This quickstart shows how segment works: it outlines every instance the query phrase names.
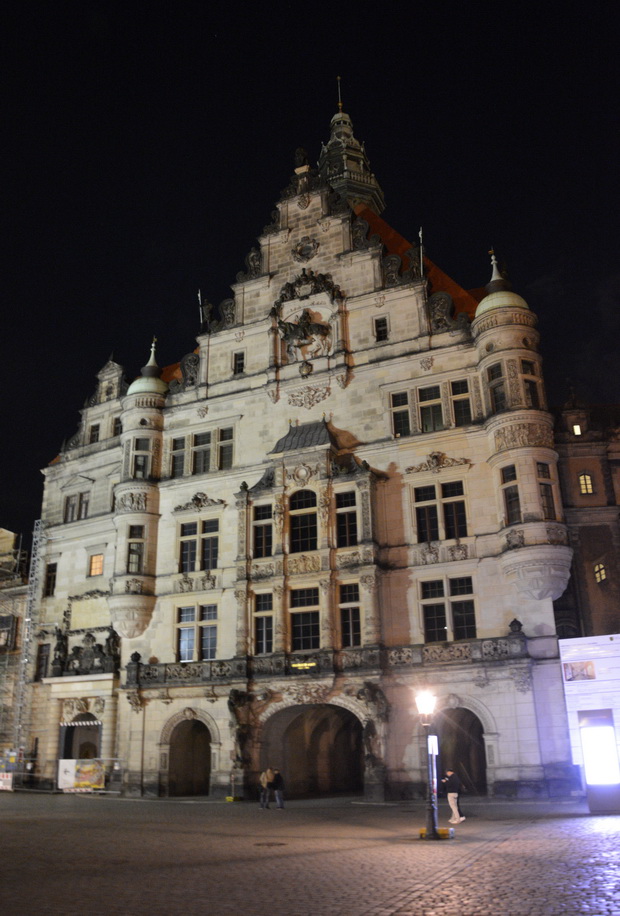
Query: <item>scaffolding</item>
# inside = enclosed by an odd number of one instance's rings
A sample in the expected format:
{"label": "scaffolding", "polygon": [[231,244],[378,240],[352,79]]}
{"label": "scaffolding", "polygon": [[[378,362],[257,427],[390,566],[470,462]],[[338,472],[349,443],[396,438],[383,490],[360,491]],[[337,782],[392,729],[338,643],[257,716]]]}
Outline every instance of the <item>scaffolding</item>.
{"label": "scaffolding", "polygon": [[0,533],[0,748],[9,749],[13,740],[12,718],[15,687],[19,669],[18,644],[18,621],[22,617],[24,590],[26,583],[27,551],[22,548],[21,535],[18,540],[13,533],[1,528]]}
{"label": "scaffolding", "polygon": [[23,626],[19,673],[17,678],[14,729],[14,746],[21,755],[24,750],[23,742],[29,719],[31,694],[28,688],[28,681],[29,669],[33,660],[33,652],[34,642],[33,637],[37,607],[40,591],[41,556],[40,551],[44,537],[42,521],[40,519],[35,522],[33,533],[32,546],[26,603]]}

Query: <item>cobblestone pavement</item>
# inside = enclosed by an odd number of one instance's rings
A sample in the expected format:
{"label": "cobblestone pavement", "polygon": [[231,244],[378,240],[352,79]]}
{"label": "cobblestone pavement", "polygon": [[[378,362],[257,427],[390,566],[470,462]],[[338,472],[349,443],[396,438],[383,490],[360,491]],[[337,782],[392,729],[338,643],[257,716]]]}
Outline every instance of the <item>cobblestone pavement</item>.
{"label": "cobblestone pavement", "polygon": [[[0,912],[17,914],[160,916],[403,916],[550,916],[557,914],[620,914],[620,816],[591,816],[582,802],[509,802],[491,799],[470,799],[465,802],[466,821],[455,828],[455,839],[438,842],[419,841],[417,834],[425,819],[424,803],[366,805],[353,798],[290,802],[285,810],[260,810],[258,805],[200,800],[152,800],[99,797],[0,793]],[[440,803],[440,824],[448,824],[447,804]]]}

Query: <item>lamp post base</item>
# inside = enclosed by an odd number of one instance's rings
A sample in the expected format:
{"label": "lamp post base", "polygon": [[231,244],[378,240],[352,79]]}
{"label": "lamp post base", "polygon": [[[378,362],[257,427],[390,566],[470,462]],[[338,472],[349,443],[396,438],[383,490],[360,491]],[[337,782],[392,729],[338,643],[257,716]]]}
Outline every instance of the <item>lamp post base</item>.
{"label": "lamp post base", "polygon": [[427,836],[427,828],[421,828],[419,832],[419,838],[425,840],[436,840],[453,839],[455,835],[455,832],[453,828],[441,828],[437,827],[434,832],[429,832]]}

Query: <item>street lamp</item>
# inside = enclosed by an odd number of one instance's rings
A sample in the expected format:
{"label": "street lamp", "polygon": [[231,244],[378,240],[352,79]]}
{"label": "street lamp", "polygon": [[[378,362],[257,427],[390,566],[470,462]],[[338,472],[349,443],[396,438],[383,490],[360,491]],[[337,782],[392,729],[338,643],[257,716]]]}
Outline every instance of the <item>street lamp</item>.
{"label": "street lamp", "polygon": [[429,691],[424,691],[416,694],[415,699],[419,714],[421,723],[426,733],[427,759],[427,790],[426,827],[423,839],[438,840],[442,839],[437,828],[437,803],[436,758],[438,751],[436,735],[430,735],[430,726],[437,698]]}

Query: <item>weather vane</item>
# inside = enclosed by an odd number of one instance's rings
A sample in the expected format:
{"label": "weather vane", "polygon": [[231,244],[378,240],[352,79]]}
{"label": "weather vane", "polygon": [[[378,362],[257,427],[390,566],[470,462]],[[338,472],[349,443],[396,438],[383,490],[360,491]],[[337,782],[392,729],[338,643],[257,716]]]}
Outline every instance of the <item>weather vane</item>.
{"label": "weather vane", "polygon": [[343,107],[343,106],[341,98],[341,77],[337,75],[338,93],[338,104],[339,112],[342,113]]}

